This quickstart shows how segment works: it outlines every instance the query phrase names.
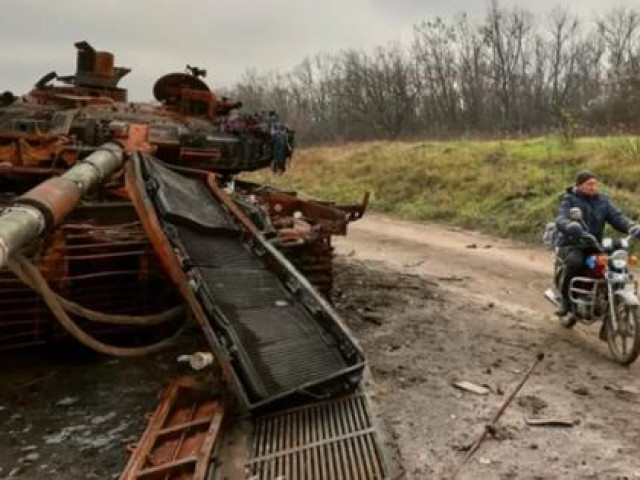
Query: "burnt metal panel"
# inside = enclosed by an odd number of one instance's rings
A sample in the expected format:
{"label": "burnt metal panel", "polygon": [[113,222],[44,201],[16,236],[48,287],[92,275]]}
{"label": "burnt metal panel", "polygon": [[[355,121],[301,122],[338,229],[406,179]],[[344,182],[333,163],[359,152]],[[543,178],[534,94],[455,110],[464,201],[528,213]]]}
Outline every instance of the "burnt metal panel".
{"label": "burnt metal panel", "polygon": [[251,440],[250,455],[246,465],[247,478],[255,480],[274,480],[278,479],[297,480],[381,480],[389,477],[382,447],[375,429],[365,395],[359,391],[352,394],[325,401],[310,404],[269,415],[258,417],[254,420],[254,432]]}
{"label": "burnt metal panel", "polygon": [[221,403],[213,399],[210,391],[204,385],[197,383],[192,377],[183,377],[174,382],[163,394],[158,406],[138,444],[134,448],[131,457],[119,480],[206,480],[213,449],[219,436],[224,410]]}
{"label": "burnt metal panel", "polygon": [[[212,194],[193,185],[197,181],[171,171],[151,156],[139,156],[137,170],[144,180],[145,194],[154,207],[154,212],[145,212],[140,215],[156,214],[174,253],[179,257],[184,276],[206,316],[203,327],[218,358],[229,362],[227,370],[234,376],[234,384],[241,387],[240,398],[251,408],[265,407],[279,400],[331,395],[354,388],[359,384],[364,366],[364,356],[333,311],[329,312],[308,283],[285,274],[295,270],[284,257],[271,255],[266,262],[268,246],[260,245],[258,241],[246,242],[246,231],[241,231],[231,214]],[[181,208],[167,208],[166,200],[189,191],[191,208],[187,208],[188,215],[181,216]]]}
{"label": "burnt metal panel", "polygon": [[156,199],[156,206],[164,219],[173,223],[187,226],[192,229],[204,229],[208,231],[231,232],[238,232],[238,229],[216,202],[206,201],[210,195],[205,185],[200,181],[182,176],[153,162],[148,162],[147,167],[150,178],[150,188],[156,188],[153,182],[157,182]]}

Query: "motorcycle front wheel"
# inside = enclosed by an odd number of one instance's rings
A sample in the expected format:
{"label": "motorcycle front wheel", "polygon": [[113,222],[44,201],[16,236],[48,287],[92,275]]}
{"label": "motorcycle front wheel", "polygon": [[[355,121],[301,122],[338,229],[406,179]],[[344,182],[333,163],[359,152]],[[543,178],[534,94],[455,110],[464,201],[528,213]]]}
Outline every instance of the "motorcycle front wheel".
{"label": "motorcycle front wheel", "polygon": [[569,329],[573,328],[576,324],[577,320],[573,313],[568,313],[567,315],[558,317],[560,325],[564,327],[565,328]]}
{"label": "motorcycle front wheel", "polygon": [[638,323],[638,306],[625,305],[621,302],[616,302],[617,326],[615,332],[610,321],[606,324],[605,332],[606,340],[610,351],[615,361],[623,365],[628,365],[634,362],[640,353],[640,331]]}

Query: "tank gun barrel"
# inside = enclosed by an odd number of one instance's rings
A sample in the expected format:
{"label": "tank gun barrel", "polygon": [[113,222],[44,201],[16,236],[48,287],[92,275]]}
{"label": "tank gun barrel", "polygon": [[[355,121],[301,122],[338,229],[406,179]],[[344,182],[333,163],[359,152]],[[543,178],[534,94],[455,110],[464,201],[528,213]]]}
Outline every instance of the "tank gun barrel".
{"label": "tank gun barrel", "polygon": [[48,179],[14,200],[0,215],[0,268],[4,267],[9,257],[45,232],[55,228],[77,206],[83,195],[100,184],[121,167],[124,161],[124,150],[119,144],[110,142],[103,145],[61,176]]}

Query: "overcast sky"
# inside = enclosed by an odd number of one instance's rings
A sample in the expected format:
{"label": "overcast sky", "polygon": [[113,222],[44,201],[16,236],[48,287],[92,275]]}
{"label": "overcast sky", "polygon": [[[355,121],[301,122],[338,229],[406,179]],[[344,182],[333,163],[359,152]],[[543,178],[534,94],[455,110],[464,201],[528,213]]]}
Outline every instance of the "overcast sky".
{"label": "overcast sky", "polygon": [[[490,0],[138,0],[0,0],[0,91],[8,89],[20,94],[26,92],[40,76],[52,70],[62,74],[74,73],[75,65],[74,41],[87,39],[96,49],[114,51],[117,65],[133,68],[121,84],[130,89],[132,99],[150,99],[153,80],[170,71],[182,71],[186,63],[208,69],[207,81],[212,87],[230,85],[249,67],[259,71],[288,69],[309,56],[322,52],[332,52],[351,47],[368,49],[394,41],[409,42],[413,24],[432,16],[452,17],[464,11],[481,19]],[[503,6],[524,5],[540,16],[560,4],[587,18],[592,18],[605,6],[625,5],[640,9],[640,0],[534,0],[501,0]]]}

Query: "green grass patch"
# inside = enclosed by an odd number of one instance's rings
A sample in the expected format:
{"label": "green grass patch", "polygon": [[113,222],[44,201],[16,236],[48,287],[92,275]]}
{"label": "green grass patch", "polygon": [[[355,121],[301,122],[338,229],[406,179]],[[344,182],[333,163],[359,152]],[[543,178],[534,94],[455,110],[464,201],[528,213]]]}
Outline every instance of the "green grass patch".
{"label": "green grass patch", "polygon": [[308,196],[344,202],[356,202],[366,190],[372,192],[371,209],[401,218],[413,220],[433,220],[536,243],[544,224],[555,216],[559,198],[579,170],[590,169],[603,179],[603,189],[634,219],[640,218],[640,139],[632,137],[580,138],[568,144],[555,137],[542,137],[518,141],[379,142],[330,147],[307,148],[297,151],[290,171],[281,177],[262,172],[245,175],[244,178],[298,190]]}

